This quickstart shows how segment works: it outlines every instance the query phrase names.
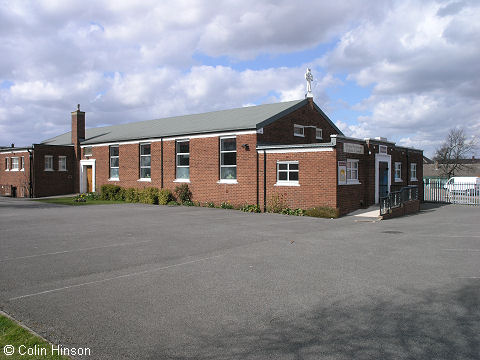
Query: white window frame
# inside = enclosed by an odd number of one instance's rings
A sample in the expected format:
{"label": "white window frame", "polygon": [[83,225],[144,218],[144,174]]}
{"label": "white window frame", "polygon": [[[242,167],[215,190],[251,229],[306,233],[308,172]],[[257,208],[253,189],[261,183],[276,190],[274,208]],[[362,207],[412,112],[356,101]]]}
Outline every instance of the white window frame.
{"label": "white window frame", "polygon": [[398,182],[402,182],[402,163],[400,162],[396,162],[394,163],[395,169],[394,173],[395,181]]}
{"label": "white window frame", "polygon": [[[222,150],[222,140],[229,139],[235,139],[235,143],[237,147],[236,140],[236,136],[227,136],[225,137],[220,137],[219,146],[219,175],[220,179],[219,179],[218,183],[231,183],[235,184],[237,183],[238,173],[236,173],[236,177],[231,179],[226,178],[222,178],[222,168],[236,168],[238,171],[237,166],[237,149],[233,150]],[[235,160],[235,165],[222,165],[222,153],[235,153],[236,161]]]}
{"label": "white window frame", "polygon": [[[140,143],[139,146],[139,181],[151,181],[151,143]],[[147,145],[150,146],[150,154],[142,155],[142,147]],[[146,158],[149,157],[150,159],[150,166],[142,166],[142,158]],[[142,169],[150,169],[150,177],[142,177]]]}
{"label": "white window frame", "polygon": [[[189,161],[190,164],[190,140],[188,139],[180,139],[175,141],[175,160],[176,164],[175,173],[175,178],[174,182],[190,182],[190,165],[179,165],[179,156],[183,156],[188,155]],[[188,178],[179,178],[178,175],[178,171],[177,173],[178,168],[188,168]],[[179,150],[179,143],[185,143],[183,142],[188,142],[189,151],[188,153],[184,153],[178,152]]]}
{"label": "white window frame", "polygon": [[67,171],[67,156],[59,156],[58,161],[58,171]]}
{"label": "white window frame", "polygon": [[[118,168],[119,170],[119,145],[110,145],[108,149],[109,151],[109,180],[118,181],[119,179],[119,171],[118,173],[118,177],[112,178],[111,175],[111,170],[112,168],[114,169]],[[111,165],[112,158],[118,158],[118,166],[116,166],[112,167]],[[118,155],[111,155],[111,149],[114,148],[115,146],[118,150]]]}
{"label": "white window frame", "polygon": [[19,160],[20,162],[19,157],[11,157],[11,166],[10,170],[13,171],[19,171],[20,167]]}
{"label": "white window frame", "polygon": [[[347,184],[360,184],[359,179],[359,160],[357,159],[347,159],[347,169],[346,167]],[[356,177],[352,177],[352,170],[356,173]]]}
{"label": "white window frame", "polygon": [[[318,140],[322,140],[323,138],[323,129],[319,128],[316,128],[316,139]],[[320,135],[317,134],[321,133],[320,134]]]}
{"label": "white window frame", "polygon": [[[293,135],[297,137],[305,137],[304,126],[296,124],[294,124],[294,128]],[[296,131],[297,129],[301,129],[301,134],[297,134]]]}
{"label": "white window frame", "polygon": [[44,171],[54,171],[53,166],[53,155],[45,155],[44,160],[45,164],[44,165]]}
{"label": "white window frame", "polygon": [[6,157],[5,160],[5,171],[10,171],[10,162],[9,157]]}
{"label": "white window frame", "polygon": [[[411,163],[410,166],[410,180],[413,181],[417,181],[417,163]],[[413,176],[414,175],[416,176]]]}
{"label": "white window frame", "polygon": [[[297,173],[297,178],[299,178],[299,162],[297,161],[277,161],[276,171],[277,179],[275,186],[300,186],[299,181],[300,180],[290,180],[290,174],[293,173]],[[280,180],[279,177],[279,173],[281,172],[287,172],[287,180]],[[280,170],[280,165],[287,165],[287,170]],[[290,169],[291,164],[296,165],[297,165],[297,169]]]}
{"label": "white window frame", "polygon": [[25,164],[25,160],[24,156],[21,156],[20,171],[24,171]]}

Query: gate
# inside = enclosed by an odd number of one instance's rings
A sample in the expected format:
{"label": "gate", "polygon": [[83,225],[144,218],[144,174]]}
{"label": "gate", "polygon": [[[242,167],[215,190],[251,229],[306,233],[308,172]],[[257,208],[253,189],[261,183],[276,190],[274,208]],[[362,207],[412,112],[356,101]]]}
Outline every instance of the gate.
{"label": "gate", "polygon": [[448,179],[444,178],[432,178],[428,179],[424,179],[424,201],[428,202],[462,204],[473,205],[480,205],[480,185],[473,183],[462,183],[456,182],[447,184]]}

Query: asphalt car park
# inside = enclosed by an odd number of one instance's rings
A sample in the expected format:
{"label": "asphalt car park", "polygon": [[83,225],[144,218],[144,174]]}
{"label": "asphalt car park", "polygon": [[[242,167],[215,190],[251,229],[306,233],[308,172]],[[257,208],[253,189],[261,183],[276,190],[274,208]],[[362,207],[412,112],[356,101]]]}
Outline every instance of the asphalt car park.
{"label": "asphalt car park", "polygon": [[251,214],[233,210],[129,204],[72,207],[1,198],[0,206],[0,309],[34,330],[53,343],[68,347],[90,347],[92,359],[476,359],[480,358],[480,207],[458,205],[423,205],[420,214],[383,221],[370,221],[348,216],[338,219],[322,219],[271,214]]}

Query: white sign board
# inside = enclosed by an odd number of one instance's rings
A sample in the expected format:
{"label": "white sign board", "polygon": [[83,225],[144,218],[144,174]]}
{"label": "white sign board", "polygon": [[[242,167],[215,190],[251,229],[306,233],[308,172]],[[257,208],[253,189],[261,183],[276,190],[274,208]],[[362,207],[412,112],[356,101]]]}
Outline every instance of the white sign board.
{"label": "white sign board", "polygon": [[364,146],[359,144],[351,143],[344,143],[344,147],[343,151],[346,153],[364,154]]}

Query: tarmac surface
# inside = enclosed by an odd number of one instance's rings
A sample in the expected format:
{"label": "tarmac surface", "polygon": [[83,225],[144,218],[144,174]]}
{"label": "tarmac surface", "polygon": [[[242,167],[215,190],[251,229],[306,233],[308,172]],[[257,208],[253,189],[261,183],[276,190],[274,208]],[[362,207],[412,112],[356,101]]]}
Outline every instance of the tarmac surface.
{"label": "tarmac surface", "polygon": [[421,214],[377,222],[350,215],[336,220],[268,214],[249,214],[233,210],[129,204],[68,207],[23,200],[0,198],[0,308],[54,343],[69,348],[89,348],[92,355],[81,359],[423,359],[480,359],[480,207],[453,205],[424,205]]}

